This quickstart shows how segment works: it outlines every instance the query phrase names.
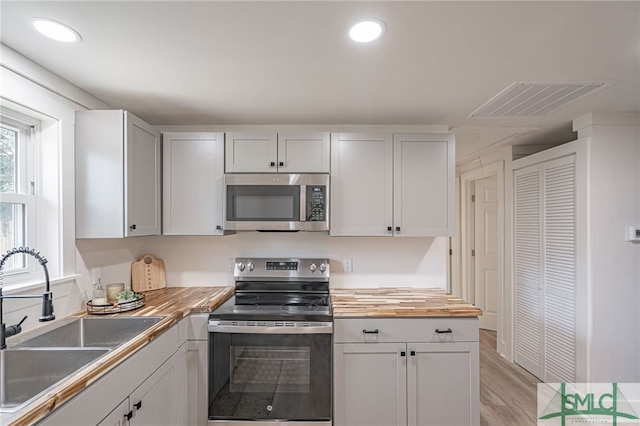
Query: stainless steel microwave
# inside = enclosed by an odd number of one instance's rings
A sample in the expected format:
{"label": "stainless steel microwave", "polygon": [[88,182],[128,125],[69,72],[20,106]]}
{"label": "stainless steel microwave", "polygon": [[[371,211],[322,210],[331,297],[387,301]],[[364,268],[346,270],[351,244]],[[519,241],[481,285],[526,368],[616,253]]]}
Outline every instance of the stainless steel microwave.
{"label": "stainless steel microwave", "polygon": [[224,199],[223,203],[224,219],[224,229],[232,231],[329,231],[329,185],[330,179],[328,174],[226,174],[224,178]]}

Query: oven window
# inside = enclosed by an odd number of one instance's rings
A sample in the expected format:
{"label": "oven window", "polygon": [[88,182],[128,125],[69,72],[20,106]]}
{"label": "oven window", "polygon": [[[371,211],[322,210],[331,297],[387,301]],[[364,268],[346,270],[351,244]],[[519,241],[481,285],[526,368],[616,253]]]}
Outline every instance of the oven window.
{"label": "oven window", "polygon": [[271,347],[251,346],[232,346],[230,360],[230,392],[261,392],[276,393],[309,392],[310,380],[310,347],[295,347],[275,346]]}
{"label": "oven window", "polygon": [[210,343],[209,418],[213,420],[327,420],[331,418],[331,334],[296,334],[292,335],[264,334],[242,334],[210,333]]}
{"label": "oven window", "polygon": [[227,221],[300,221],[300,186],[294,185],[227,185]]}

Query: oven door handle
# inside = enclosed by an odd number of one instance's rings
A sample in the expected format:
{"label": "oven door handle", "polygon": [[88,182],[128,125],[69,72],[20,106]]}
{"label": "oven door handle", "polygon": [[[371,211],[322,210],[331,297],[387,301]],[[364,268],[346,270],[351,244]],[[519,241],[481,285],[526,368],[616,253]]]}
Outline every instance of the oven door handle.
{"label": "oven door handle", "polygon": [[269,326],[225,325],[227,324],[222,325],[215,322],[208,322],[208,331],[214,333],[232,333],[237,334],[241,333],[246,334],[333,334],[333,323],[329,322],[324,322],[311,325],[277,326]]}

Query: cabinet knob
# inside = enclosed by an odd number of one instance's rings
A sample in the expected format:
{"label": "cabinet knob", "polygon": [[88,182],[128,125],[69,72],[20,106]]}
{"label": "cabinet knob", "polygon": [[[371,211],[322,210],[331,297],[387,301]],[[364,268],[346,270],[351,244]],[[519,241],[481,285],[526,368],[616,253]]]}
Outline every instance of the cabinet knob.
{"label": "cabinet knob", "polygon": [[396,232],[400,232],[400,227],[398,226],[395,228]]}
{"label": "cabinet knob", "polygon": [[279,162],[279,167],[283,167],[284,166],[284,162]]}
{"label": "cabinet knob", "polygon": [[413,356],[417,355],[416,354],[416,352],[414,351],[410,351],[410,355]]}
{"label": "cabinet knob", "polygon": [[401,357],[405,357],[406,356],[406,352],[405,351],[401,351],[400,354]]}
{"label": "cabinet knob", "polygon": [[270,167],[275,167],[275,162],[270,162]]}
{"label": "cabinet knob", "polygon": [[387,226],[387,231],[390,232],[392,232],[392,228],[390,225],[388,228]]}
{"label": "cabinet knob", "polygon": [[142,406],[142,401],[138,401],[138,402],[134,404],[134,407],[137,409],[135,410],[140,410]]}
{"label": "cabinet knob", "polygon": [[130,411],[124,415],[125,418],[128,423],[132,418],[133,416],[133,411]]}
{"label": "cabinet knob", "polygon": [[216,228],[216,230],[222,230],[222,229],[221,225],[217,225]]}
{"label": "cabinet knob", "polygon": [[130,230],[134,230],[136,229],[136,225],[134,224],[129,226]]}

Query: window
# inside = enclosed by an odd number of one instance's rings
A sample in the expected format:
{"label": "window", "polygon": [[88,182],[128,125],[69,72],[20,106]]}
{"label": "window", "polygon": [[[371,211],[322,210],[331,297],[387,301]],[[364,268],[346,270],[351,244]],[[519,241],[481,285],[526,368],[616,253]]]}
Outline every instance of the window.
{"label": "window", "polygon": [[[37,134],[37,120],[4,110],[0,116],[0,250],[2,254],[13,247],[28,246],[33,247],[35,243],[36,213],[35,215],[36,201],[34,168],[35,162],[35,138]],[[3,275],[7,276],[29,272],[34,267],[33,262],[24,255],[14,255],[6,261],[3,271]]]}

